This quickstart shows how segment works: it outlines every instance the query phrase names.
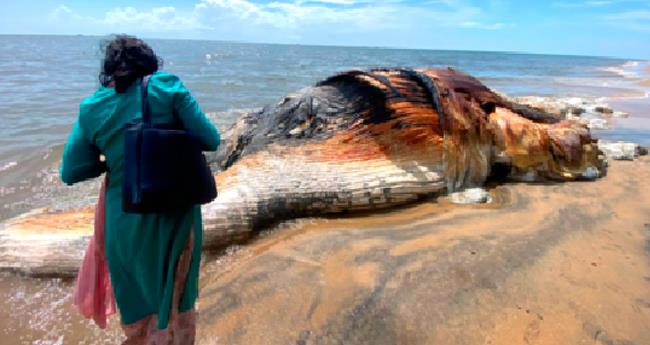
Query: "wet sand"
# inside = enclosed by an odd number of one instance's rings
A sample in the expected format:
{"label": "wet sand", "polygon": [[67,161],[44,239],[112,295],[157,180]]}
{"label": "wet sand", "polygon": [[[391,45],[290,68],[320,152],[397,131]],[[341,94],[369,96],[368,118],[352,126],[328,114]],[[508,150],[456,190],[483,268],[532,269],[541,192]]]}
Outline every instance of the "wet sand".
{"label": "wet sand", "polygon": [[[645,79],[641,81],[641,85],[644,86],[650,87],[650,79]],[[650,74],[650,66],[649,66],[645,68],[644,72],[646,72],[649,76]]]}
{"label": "wet sand", "polygon": [[0,345],[38,345],[85,344],[89,345],[110,344],[119,344],[122,337],[118,319],[113,319],[109,330],[105,331],[100,329],[91,322],[83,319],[72,305],[72,296],[73,282],[68,280],[54,279],[39,279],[16,276],[3,271],[0,275],[0,328]]}
{"label": "wet sand", "polygon": [[629,117],[617,118],[609,118],[608,121],[611,127],[610,129],[602,130],[591,130],[594,137],[612,140],[622,140],[637,143],[650,148],[650,98],[643,98],[641,99],[635,99],[613,100],[609,101],[609,105],[617,111],[629,113]]}
{"label": "wet sand", "polygon": [[444,201],[428,202],[401,210],[359,218],[316,220],[312,224],[286,228],[259,239],[222,261],[205,264],[201,279],[199,344],[650,344],[650,184],[650,158],[634,162],[613,162],[607,177],[598,181],[555,184],[510,184],[491,190],[497,198],[496,204],[479,206],[453,206]]}

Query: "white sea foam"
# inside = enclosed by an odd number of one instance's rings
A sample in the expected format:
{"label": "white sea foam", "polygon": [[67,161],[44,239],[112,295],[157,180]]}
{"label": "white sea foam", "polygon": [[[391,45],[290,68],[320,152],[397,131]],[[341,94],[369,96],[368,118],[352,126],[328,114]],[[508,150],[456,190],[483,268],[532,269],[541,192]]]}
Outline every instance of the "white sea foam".
{"label": "white sea foam", "polygon": [[571,119],[582,122],[590,128],[602,130],[609,129],[611,125],[610,120],[613,118],[622,118],[630,116],[624,112],[615,110],[606,101],[612,98],[601,97],[597,98],[591,97],[553,97],[531,96],[519,97],[513,99],[514,101],[532,106],[562,116],[567,119]]}
{"label": "white sea foam", "polygon": [[639,72],[638,70],[640,65],[640,61],[628,61],[620,65],[604,67],[597,69],[599,70],[611,73],[619,76],[625,78],[639,78]]}
{"label": "white sea foam", "polygon": [[0,167],[0,171],[4,171],[9,169],[17,165],[17,162],[13,161],[11,161]]}
{"label": "white sea foam", "polygon": [[629,61],[625,63],[624,62],[623,67],[638,67],[640,63],[639,61]]}

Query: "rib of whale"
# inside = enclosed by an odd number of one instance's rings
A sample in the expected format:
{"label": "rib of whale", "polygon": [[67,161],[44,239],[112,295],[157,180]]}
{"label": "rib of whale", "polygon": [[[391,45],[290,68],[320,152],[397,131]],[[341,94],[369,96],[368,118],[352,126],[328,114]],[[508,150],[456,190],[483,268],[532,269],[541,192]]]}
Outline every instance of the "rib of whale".
{"label": "rib of whale", "polygon": [[[279,220],[312,215],[381,209],[416,201],[422,198],[482,185],[491,174],[507,175],[510,179],[526,181],[592,179],[603,174],[603,159],[586,127],[576,122],[561,120],[547,113],[512,102],[490,90],[473,77],[451,69],[378,69],[369,71],[352,71],[339,74],[289,95],[276,104],[242,116],[225,135],[226,139],[217,153],[208,159],[219,172],[215,175],[220,191],[218,198],[203,208],[205,230],[204,243],[207,248],[224,246],[248,238],[255,229],[263,228]],[[6,221],[0,234],[0,266],[35,274],[73,275],[79,264],[91,232],[92,208],[54,212],[40,210]]]}

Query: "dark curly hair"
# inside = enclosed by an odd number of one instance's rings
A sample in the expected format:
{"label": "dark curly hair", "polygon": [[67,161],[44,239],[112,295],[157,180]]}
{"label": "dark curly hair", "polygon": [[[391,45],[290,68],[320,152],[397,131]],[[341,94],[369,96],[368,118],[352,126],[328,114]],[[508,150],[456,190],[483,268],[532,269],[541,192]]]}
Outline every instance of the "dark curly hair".
{"label": "dark curly hair", "polygon": [[146,75],[153,73],[162,67],[162,60],[157,57],[152,48],[140,39],[133,36],[125,35],[117,35],[110,39],[102,42],[101,47],[102,52],[105,54],[99,75],[99,80],[102,85],[107,87],[113,82],[116,92],[123,93],[136,80]]}

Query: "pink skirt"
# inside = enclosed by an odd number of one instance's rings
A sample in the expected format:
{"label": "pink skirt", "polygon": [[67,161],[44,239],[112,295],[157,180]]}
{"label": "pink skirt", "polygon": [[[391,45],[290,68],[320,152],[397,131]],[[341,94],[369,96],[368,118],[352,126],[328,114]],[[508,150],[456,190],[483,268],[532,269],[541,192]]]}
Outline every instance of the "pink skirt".
{"label": "pink skirt", "polygon": [[[107,176],[101,186],[98,202],[95,210],[94,233],[90,241],[78,274],[72,302],[86,319],[92,319],[103,330],[107,325],[107,317],[117,312],[105,254],[105,189],[108,182]],[[156,326],[157,315],[150,315],[132,324],[121,325],[127,338],[122,344],[193,344],[195,339],[196,321],[196,315],[194,309],[178,314],[178,305],[189,269],[194,243],[194,238],[192,230],[176,267],[172,305],[172,310],[168,327],[163,330],[158,330]]]}
{"label": "pink skirt", "polygon": [[85,318],[92,318],[97,325],[103,329],[107,327],[107,316],[116,313],[116,306],[112,287],[110,281],[109,272],[105,254],[105,189],[109,179],[106,177],[101,187],[98,200],[95,211],[94,228],[94,233],[90,241],[78,274],[74,292],[73,303]]}

